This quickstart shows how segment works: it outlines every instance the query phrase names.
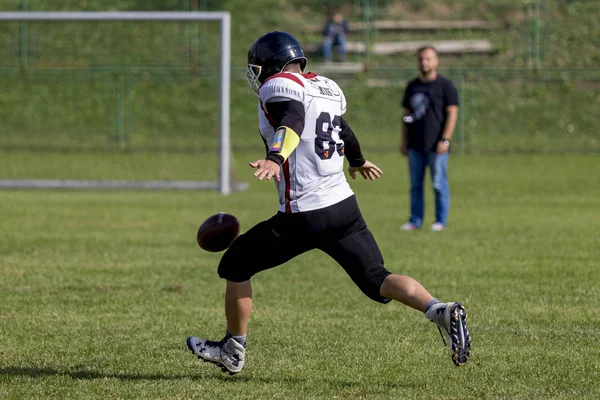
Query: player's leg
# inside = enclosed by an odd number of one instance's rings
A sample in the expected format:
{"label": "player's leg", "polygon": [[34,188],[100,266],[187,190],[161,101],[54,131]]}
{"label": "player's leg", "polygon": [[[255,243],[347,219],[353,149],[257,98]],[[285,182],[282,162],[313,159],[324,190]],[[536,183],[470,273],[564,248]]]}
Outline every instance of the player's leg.
{"label": "player's leg", "polygon": [[[357,204],[352,217],[347,219],[348,223],[347,231],[342,235],[330,235],[330,239],[324,240],[318,247],[338,262],[363,293],[373,300],[384,303],[388,302],[393,299],[425,313],[427,305],[433,298],[422,285],[412,278],[407,276],[392,274],[384,267],[384,261],[378,246],[372,234],[366,226]],[[333,221],[344,216],[333,215],[331,219]]]}
{"label": "player's leg", "polygon": [[408,276],[389,274],[381,285],[380,292],[382,297],[393,299],[425,313],[426,317],[437,324],[444,343],[450,347],[453,362],[458,366],[463,365],[470,358],[471,338],[467,326],[467,316],[465,308],[459,303],[455,302],[441,303],[436,299],[416,280]]}
{"label": "player's leg", "polygon": [[381,303],[386,303],[392,299],[425,313],[426,317],[437,324],[445,345],[450,346],[452,361],[458,366],[466,363],[470,355],[471,340],[466,321],[467,315],[464,307],[459,302],[441,303],[436,299],[416,280],[408,276],[393,274],[389,273],[383,266],[383,260],[379,263],[374,262],[378,258],[379,250],[370,232],[366,228],[338,241],[335,245],[331,244],[322,247],[324,251],[338,261],[359,288],[370,298]]}
{"label": "player's leg", "polygon": [[252,312],[252,288],[250,280],[239,282],[234,282],[227,279],[225,294],[225,312],[227,323],[227,332],[235,337],[241,337],[245,336],[248,322]]}
{"label": "player's leg", "polygon": [[385,303],[391,300],[380,295],[380,287],[390,272],[384,268],[382,255],[371,233],[368,229],[360,211],[355,195],[347,199],[327,209],[328,214],[322,218],[327,224],[324,234],[320,236],[317,248],[323,251],[339,263],[348,275],[363,293],[373,300]]}
{"label": "player's leg", "polygon": [[345,237],[335,240],[326,240],[318,247],[339,263],[351,279],[364,294],[373,300],[384,303],[389,302],[391,298],[387,298],[380,294],[380,288],[383,283],[390,274],[383,266],[383,258],[371,234],[366,227],[356,231]]}
{"label": "player's leg", "polygon": [[221,368],[223,372],[227,372],[232,375],[240,372],[245,363],[246,337],[246,327],[252,311],[252,291],[250,280],[242,282],[234,282],[227,280],[226,284],[225,307],[227,326],[225,337],[218,341],[214,341],[191,336],[187,340],[187,347],[200,359],[204,361],[213,363]]}
{"label": "player's leg", "polygon": [[225,308],[227,323],[227,329],[225,337],[219,341],[212,341],[191,336],[187,340],[188,348],[202,360],[214,363],[224,371],[233,374],[240,372],[245,363],[246,335],[246,329],[252,310],[252,291],[250,279],[254,274],[281,264],[302,253],[311,249],[311,243],[293,235],[294,221],[290,221],[287,215],[281,213],[267,221],[261,222],[236,239],[222,257],[218,270],[220,277],[226,279]]}
{"label": "player's leg", "polygon": [[236,240],[223,256],[218,268],[219,276],[227,280],[225,299],[225,307],[228,331],[233,335],[240,336],[246,334],[246,328],[252,309],[252,291],[250,278],[258,272],[278,266],[315,247],[309,237],[302,237],[299,219],[297,215],[278,213],[276,216],[255,226]]}
{"label": "player's leg", "polygon": [[340,264],[362,292],[375,301],[386,303],[393,299],[425,313],[426,317],[437,324],[440,332],[444,331],[451,349],[453,362],[457,365],[461,365],[465,363],[470,355],[470,345],[471,341],[466,322],[466,313],[464,307],[459,303],[441,303],[436,299],[416,280],[407,276],[392,274],[384,268],[384,262],[374,237],[368,229],[356,204],[355,210],[351,213],[346,210],[336,209],[330,220],[336,222],[346,220],[348,224],[344,234],[340,236],[334,235],[341,230],[334,227],[328,241],[324,239],[318,247],[332,257]]}
{"label": "player's leg", "polygon": [[441,303],[436,299],[416,280],[407,276],[392,274],[387,276],[382,285],[380,291],[381,296],[393,299],[425,313],[426,317],[437,324],[444,344],[450,347],[452,359],[456,366],[460,366],[467,362],[470,356],[471,338],[467,326],[467,316],[465,308],[459,303],[455,302]]}
{"label": "player's leg", "polygon": [[393,299],[424,313],[429,302],[431,302],[434,298],[417,280],[408,276],[395,274],[389,274],[383,282],[380,289],[380,293],[382,297]]}
{"label": "player's leg", "polygon": [[446,226],[450,203],[450,195],[447,171],[447,167],[449,156],[448,152],[442,154],[434,153],[433,152],[428,154],[428,160],[435,197],[435,209],[436,219],[432,229],[438,231],[443,230]]}
{"label": "player's leg", "polygon": [[412,149],[408,149],[408,163],[411,188],[410,195],[411,213],[409,221],[403,228],[405,230],[410,230],[421,227],[422,225],[424,214],[424,199],[423,184],[427,162],[426,155],[419,151]]}

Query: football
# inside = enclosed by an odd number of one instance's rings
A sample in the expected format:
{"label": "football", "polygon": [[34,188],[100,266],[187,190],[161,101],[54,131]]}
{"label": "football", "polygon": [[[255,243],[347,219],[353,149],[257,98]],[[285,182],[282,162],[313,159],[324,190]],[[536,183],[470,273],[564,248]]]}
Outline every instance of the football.
{"label": "football", "polygon": [[240,231],[240,224],[237,218],[233,215],[222,212],[211,216],[204,221],[200,226],[197,233],[197,243],[202,249],[211,252],[219,252],[228,248],[237,237]]}

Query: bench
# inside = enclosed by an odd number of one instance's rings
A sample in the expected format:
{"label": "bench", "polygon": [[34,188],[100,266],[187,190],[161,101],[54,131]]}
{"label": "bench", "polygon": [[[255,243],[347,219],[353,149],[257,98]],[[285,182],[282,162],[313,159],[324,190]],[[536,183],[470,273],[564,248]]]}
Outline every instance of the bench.
{"label": "bench", "polygon": [[[419,21],[399,20],[381,20],[368,23],[360,22],[350,23],[350,31],[363,31],[369,29],[374,29],[384,31],[427,31],[450,30],[486,30],[501,29],[505,27],[501,22],[494,22],[478,20],[452,20],[448,21],[426,20]],[[323,31],[323,24],[305,25],[300,30],[309,33],[317,33]]]}
{"label": "bench", "polygon": [[416,41],[394,42],[382,42],[374,44],[373,54],[380,55],[389,55],[401,53],[414,53],[420,48],[427,45],[433,45],[440,54],[473,54],[477,53],[492,54],[494,50],[490,41],[486,40],[440,40],[436,41]]}
{"label": "bench", "polygon": [[[486,40],[438,40],[436,41],[408,41],[386,42],[380,42],[374,43],[371,52],[374,55],[389,55],[407,53],[414,53],[421,47],[428,45],[434,45],[440,54],[494,54],[495,51],[490,41]],[[363,54],[367,51],[365,43],[361,42],[347,42],[347,53]],[[322,45],[319,43],[309,43],[304,46],[305,53],[317,53],[321,51]]]}
{"label": "bench", "polygon": [[350,74],[354,74],[362,72],[366,69],[363,63],[346,62],[324,63],[313,63],[309,62],[308,66],[308,70],[314,71],[320,74],[325,75]]}

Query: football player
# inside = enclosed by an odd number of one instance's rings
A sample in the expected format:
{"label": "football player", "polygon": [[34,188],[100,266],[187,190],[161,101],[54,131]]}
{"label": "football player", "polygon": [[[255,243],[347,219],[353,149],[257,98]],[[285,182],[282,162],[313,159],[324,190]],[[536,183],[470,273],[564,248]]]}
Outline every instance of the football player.
{"label": "football player", "polygon": [[343,117],[348,106],[342,90],[333,80],[313,73],[305,73],[307,59],[298,41],[288,33],[274,31],[261,36],[250,48],[248,54],[247,81],[258,96],[258,112],[259,130],[266,148],[266,158],[249,163],[259,180],[275,180],[281,206],[275,216],[258,224],[237,238],[223,256],[218,267],[218,275],[226,280],[225,301],[227,328],[225,336],[218,342],[189,336],[187,343],[190,350],[201,359],[216,364],[225,372],[235,374],[241,371],[245,363],[246,331],[252,308],[251,277],[257,273],[280,265],[309,250],[320,249],[337,261],[362,292],[374,301],[385,303],[395,300],[422,312],[430,320],[436,323],[444,340],[450,346],[453,363],[461,366],[469,358],[471,339],[467,328],[465,307],[455,302],[443,303],[434,298],[420,283],[410,277],[390,273],[384,266],[384,261],[376,242],[363,219],[355,197],[344,175],[344,157],[349,163],[348,173],[354,180],[359,173],[364,179],[377,180],[383,172],[373,163],[365,159],[355,134]]}

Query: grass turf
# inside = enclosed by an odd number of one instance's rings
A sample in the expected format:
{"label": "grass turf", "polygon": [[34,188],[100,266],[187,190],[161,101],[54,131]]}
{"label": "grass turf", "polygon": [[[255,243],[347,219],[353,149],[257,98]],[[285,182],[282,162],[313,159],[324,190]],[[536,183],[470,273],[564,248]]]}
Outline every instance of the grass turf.
{"label": "grass turf", "polygon": [[[452,205],[449,229],[443,233],[398,231],[409,210],[405,162],[392,153],[372,156],[385,172],[379,182],[352,181],[366,220],[378,241],[390,270],[416,277],[440,300],[460,300],[468,307],[473,344],[472,360],[463,368],[454,367],[435,327],[417,312],[395,303],[384,306],[369,301],[327,256],[314,251],[254,278],[255,310],[250,324],[247,366],[241,374],[232,378],[185,352],[185,338],[191,334],[218,339],[224,334],[223,283],[215,274],[219,255],[202,252],[195,244],[196,227],[208,215],[220,210],[239,215],[243,230],[272,215],[277,206],[272,183],[251,181],[251,191],[224,197],[210,192],[42,191],[1,191],[0,201],[0,397],[8,399],[61,398],[167,398],[246,399],[336,398],[371,399],[420,398],[460,399],[465,398],[596,398],[600,381],[599,316],[595,306],[600,300],[599,254],[600,188],[594,181],[600,172],[596,156],[454,156],[450,162]],[[237,154],[239,177],[252,177],[243,163],[261,154]],[[427,190],[427,220],[433,215],[430,185]]]}

